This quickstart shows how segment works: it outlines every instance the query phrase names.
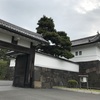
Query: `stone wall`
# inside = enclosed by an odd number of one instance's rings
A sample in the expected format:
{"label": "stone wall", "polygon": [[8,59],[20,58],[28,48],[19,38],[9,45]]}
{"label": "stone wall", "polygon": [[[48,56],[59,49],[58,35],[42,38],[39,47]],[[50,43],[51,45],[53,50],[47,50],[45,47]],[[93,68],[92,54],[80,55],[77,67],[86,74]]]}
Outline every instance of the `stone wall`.
{"label": "stone wall", "polygon": [[[52,86],[67,86],[68,84],[67,85],[68,80],[73,79],[78,80],[78,73],[71,72],[62,70],[51,69],[39,67],[35,67],[34,69],[35,69],[34,75],[32,76],[34,76],[34,80],[35,80],[33,83],[34,87],[37,88],[52,88]],[[14,67],[9,67],[9,79],[12,80],[13,80],[14,72]]]}
{"label": "stone wall", "polygon": [[86,74],[84,75],[88,75],[88,80],[90,89],[91,88],[96,88],[100,89],[100,61],[92,61],[88,62],[80,62],[78,63],[80,67],[80,76],[81,74],[83,75]]}
{"label": "stone wall", "polygon": [[52,86],[67,86],[68,84],[67,85],[68,80],[73,79],[77,80],[78,78],[78,74],[77,76],[78,73],[71,72],[60,70],[51,69],[38,67],[35,67],[35,75],[34,73],[35,77],[34,75],[35,82],[33,83],[35,83],[35,87],[38,88],[52,88]]}

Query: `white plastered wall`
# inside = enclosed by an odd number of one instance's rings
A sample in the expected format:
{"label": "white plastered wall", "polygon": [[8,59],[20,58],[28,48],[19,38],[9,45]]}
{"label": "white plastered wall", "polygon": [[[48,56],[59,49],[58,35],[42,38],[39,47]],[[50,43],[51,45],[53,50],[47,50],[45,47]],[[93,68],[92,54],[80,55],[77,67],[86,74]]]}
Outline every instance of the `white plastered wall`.
{"label": "white plastered wall", "polygon": [[0,40],[6,42],[11,43],[12,36],[5,33],[0,32]]}
{"label": "white plastered wall", "polygon": [[10,61],[10,67],[15,67],[16,59],[12,58]]}
{"label": "white plastered wall", "polygon": [[[95,44],[89,44],[87,45],[83,45],[75,47],[74,48],[73,46],[71,51],[73,55],[74,53],[74,58],[70,59],[71,60],[75,62],[83,62],[88,61],[99,60],[98,57],[98,52],[97,54],[98,50],[97,45]],[[82,51],[82,55],[80,55],[76,56],[75,53],[76,52],[80,52],[78,51]]]}
{"label": "white plastered wall", "polygon": [[45,55],[38,53],[36,53],[35,56],[35,66],[43,67],[47,68],[56,69],[70,71],[75,72],[79,72],[79,65],[72,62],[67,61],[63,60],[50,56]]}
{"label": "white plastered wall", "polygon": [[97,56],[97,58],[100,62],[100,46],[97,46],[96,50]]}
{"label": "white plastered wall", "polygon": [[19,37],[18,44],[18,45],[28,48],[30,48],[30,42],[24,39],[20,38]]}

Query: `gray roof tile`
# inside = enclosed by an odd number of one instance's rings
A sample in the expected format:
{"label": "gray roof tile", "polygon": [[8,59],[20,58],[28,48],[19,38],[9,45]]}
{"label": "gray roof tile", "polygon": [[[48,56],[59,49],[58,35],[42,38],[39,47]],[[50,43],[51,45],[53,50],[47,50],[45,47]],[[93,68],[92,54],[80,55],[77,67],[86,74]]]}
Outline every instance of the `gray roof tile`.
{"label": "gray roof tile", "polygon": [[76,46],[80,45],[87,44],[95,42],[99,40],[100,42],[100,34],[98,34],[96,35],[84,38],[78,39],[71,41],[72,45],[72,46]]}
{"label": "gray roof tile", "polygon": [[24,36],[31,39],[39,41],[45,43],[49,43],[44,39],[43,39],[42,35],[41,35],[37,33],[35,33],[26,29],[20,27],[5,21],[0,19],[0,28],[9,29],[7,30],[13,31],[17,34]]}

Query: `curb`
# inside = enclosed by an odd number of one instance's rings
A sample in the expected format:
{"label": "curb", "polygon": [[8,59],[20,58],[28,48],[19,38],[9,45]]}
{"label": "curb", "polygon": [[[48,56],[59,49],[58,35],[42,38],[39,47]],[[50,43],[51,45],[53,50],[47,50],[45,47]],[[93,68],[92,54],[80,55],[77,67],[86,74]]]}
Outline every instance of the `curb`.
{"label": "curb", "polygon": [[81,90],[75,89],[77,90],[68,88],[58,87],[52,87],[55,89],[65,90],[70,91],[76,92],[85,93],[96,94],[100,94],[100,92],[95,92],[91,90]]}

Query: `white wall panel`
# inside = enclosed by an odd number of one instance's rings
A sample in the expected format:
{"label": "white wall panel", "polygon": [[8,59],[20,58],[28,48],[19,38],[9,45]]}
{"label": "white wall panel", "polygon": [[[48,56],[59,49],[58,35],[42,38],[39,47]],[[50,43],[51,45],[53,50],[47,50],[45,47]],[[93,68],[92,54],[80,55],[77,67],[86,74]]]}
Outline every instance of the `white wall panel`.
{"label": "white wall panel", "polygon": [[100,60],[100,47],[97,47],[96,50],[97,55],[97,59]]}
{"label": "white wall panel", "polygon": [[26,40],[22,39],[18,40],[18,45],[28,48],[30,48],[30,42]]}
{"label": "white wall panel", "polygon": [[[90,45],[84,46],[86,45],[82,46],[84,45],[81,46],[72,48],[71,52],[72,52],[73,55],[74,53],[74,58],[70,59],[71,60],[75,62],[83,62],[88,61],[99,60],[98,57],[97,49],[97,45]],[[78,51],[82,51],[82,55],[75,56],[75,52],[80,52]]]}
{"label": "white wall panel", "polygon": [[15,67],[15,65],[16,59],[11,59],[10,62],[10,67]]}
{"label": "white wall panel", "polygon": [[35,66],[43,67],[47,68],[56,69],[70,71],[75,72],[79,72],[79,65],[71,62],[59,59],[49,56],[38,53],[36,53],[35,56]]}
{"label": "white wall panel", "polygon": [[11,43],[12,36],[9,35],[5,33],[0,32],[0,40],[6,42]]}

